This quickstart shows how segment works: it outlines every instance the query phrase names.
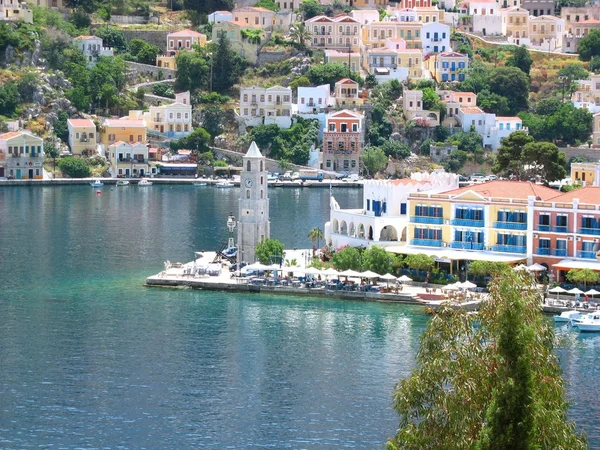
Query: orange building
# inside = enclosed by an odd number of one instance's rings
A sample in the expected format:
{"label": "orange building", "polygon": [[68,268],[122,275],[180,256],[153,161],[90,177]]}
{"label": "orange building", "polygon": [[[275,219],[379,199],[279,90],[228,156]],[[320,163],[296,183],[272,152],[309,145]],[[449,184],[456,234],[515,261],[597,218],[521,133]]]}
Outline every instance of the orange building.
{"label": "orange building", "polygon": [[351,173],[358,173],[359,169],[359,160],[364,140],[364,127],[363,129],[364,117],[362,114],[348,110],[341,110],[327,115],[326,120],[326,126],[323,135],[323,169],[327,170],[340,171]]}

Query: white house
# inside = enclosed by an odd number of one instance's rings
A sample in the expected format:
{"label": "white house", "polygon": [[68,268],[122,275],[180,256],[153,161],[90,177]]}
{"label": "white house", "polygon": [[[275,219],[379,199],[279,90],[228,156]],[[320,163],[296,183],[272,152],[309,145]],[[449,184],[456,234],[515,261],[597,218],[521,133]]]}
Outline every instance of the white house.
{"label": "white house", "polygon": [[422,25],[421,36],[423,52],[425,54],[433,52],[434,53],[444,52],[450,50],[451,50],[450,43],[450,27],[445,24],[437,22],[433,22]]}
{"label": "white house", "polygon": [[498,117],[494,114],[486,113],[478,107],[473,106],[469,107],[461,107],[458,112],[458,119],[464,132],[469,132],[472,126],[478,134],[482,136],[483,142],[483,146],[495,150],[499,148],[501,143],[501,139],[508,136],[515,131],[523,131],[528,132],[528,128],[523,127],[521,118],[515,117]]}
{"label": "white house", "polygon": [[87,61],[88,67],[93,67],[97,62],[99,57],[105,56],[110,58],[115,54],[112,48],[103,46],[103,41],[101,38],[94,36],[86,36],[82,35],[74,38],[72,41],[73,45],[82,51]]}
{"label": "white house", "polygon": [[379,21],[379,12],[376,10],[353,10],[349,13],[351,17],[356,20],[363,25],[366,25],[370,23]]}
{"label": "white house", "polygon": [[141,177],[149,175],[151,173],[156,173],[156,168],[152,169],[149,163],[149,151],[147,145],[139,142],[131,143],[119,141],[108,146],[108,157],[110,164],[110,172],[113,177]]}
{"label": "white house", "polygon": [[208,22],[211,23],[219,23],[223,22],[232,21],[233,20],[233,16],[232,12],[228,11],[216,11],[208,15]]}
{"label": "white house", "polygon": [[292,92],[291,88],[276,86],[265,88],[253,86],[255,87],[242,87],[240,91],[240,104],[239,117],[244,121],[247,126],[254,126],[264,124],[275,124],[282,128],[291,128]]}
{"label": "white house", "polygon": [[385,46],[366,50],[366,56],[363,60],[369,73],[373,74],[379,82],[384,82],[391,79],[396,79],[402,82],[408,78],[417,79],[422,77],[423,56],[420,49],[407,49],[405,40],[401,38],[387,38],[385,44]]}
{"label": "white house", "polygon": [[307,114],[316,113],[320,110],[327,107],[329,103],[330,91],[330,84],[326,84],[315,87],[298,87],[297,94],[297,112],[301,114]]}
{"label": "white house", "polygon": [[430,173],[413,173],[410,178],[397,180],[366,180],[363,189],[363,203],[362,208],[354,209],[342,209],[336,200],[332,196],[330,204],[330,220],[325,225],[325,238],[327,243],[335,249],[348,245],[353,246],[364,246],[377,245],[383,247],[395,246],[407,241],[407,226],[409,221],[408,196],[412,193],[420,192],[437,193],[459,188],[459,175],[447,173],[441,169]]}

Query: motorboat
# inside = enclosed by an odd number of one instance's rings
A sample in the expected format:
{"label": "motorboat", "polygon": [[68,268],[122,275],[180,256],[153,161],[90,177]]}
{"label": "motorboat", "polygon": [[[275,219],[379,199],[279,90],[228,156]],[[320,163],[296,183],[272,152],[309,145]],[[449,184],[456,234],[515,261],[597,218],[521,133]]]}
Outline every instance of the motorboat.
{"label": "motorboat", "polygon": [[126,186],[130,185],[130,182],[126,180],[119,180],[116,182],[116,186]]}
{"label": "motorboat", "polygon": [[200,181],[196,181],[192,183],[194,187],[196,187],[207,186],[207,182]]}
{"label": "motorboat", "polygon": [[147,186],[151,186],[153,183],[147,179],[143,178],[143,180],[142,178],[138,184],[138,186],[143,186],[141,187]]}
{"label": "motorboat", "polygon": [[596,312],[594,313],[590,313],[586,315],[582,318],[576,322],[576,326],[578,327],[580,332],[600,332],[600,312]]}
{"label": "motorboat", "polygon": [[237,247],[228,247],[222,251],[222,254],[228,257],[233,258],[237,256],[237,251],[238,251]]}
{"label": "motorboat", "polygon": [[96,179],[91,182],[90,181],[90,186],[95,187],[101,187],[105,184],[103,182],[97,179]]}
{"label": "motorboat", "polygon": [[583,318],[585,314],[582,313],[576,310],[568,310],[570,311],[565,311],[563,312],[559,315],[555,315],[554,318],[554,322],[557,323],[566,323],[574,321],[577,321]]}
{"label": "motorboat", "polygon": [[227,180],[223,180],[216,183],[215,186],[217,188],[223,189],[227,188],[231,188],[234,187],[234,184]]}
{"label": "motorboat", "polygon": [[268,186],[271,187],[283,187],[284,185],[283,181],[268,181]]}

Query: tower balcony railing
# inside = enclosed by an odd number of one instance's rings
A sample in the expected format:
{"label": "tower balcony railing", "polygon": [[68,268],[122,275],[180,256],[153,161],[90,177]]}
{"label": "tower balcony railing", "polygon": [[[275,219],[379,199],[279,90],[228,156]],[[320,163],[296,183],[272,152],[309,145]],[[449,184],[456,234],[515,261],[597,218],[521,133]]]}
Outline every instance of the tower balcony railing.
{"label": "tower balcony railing", "polygon": [[562,257],[566,257],[567,255],[567,249],[554,249],[552,253],[554,255],[552,256]]}
{"label": "tower balcony railing", "polygon": [[536,250],[536,254],[538,255],[549,256],[551,253],[551,249],[547,247],[541,248],[543,247],[538,247]]}
{"label": "tower balcony railing", "polygon": [[555,226],[553,229],[554,232],[564,233],[568,233],[569,231],[568,226]]}
{"label": "tower balcony railing", "polygon": [[440,240],[426,239],[412,239],[411,242],[412,245],[426,246],[433,247],[442,247],[442,241]]}
{"label": "tower balcony railing", "polygon": [[537,231],[550,232],[551,230],[551,226],[549,225],[538,225],[537,227]]}
{"label": "tower balcony railing", "polygon": [[422,216],[412,216],[411,218],[411,222],[417,223],[432,224],[441,224],[443,223],[443,219],[442,217]]}

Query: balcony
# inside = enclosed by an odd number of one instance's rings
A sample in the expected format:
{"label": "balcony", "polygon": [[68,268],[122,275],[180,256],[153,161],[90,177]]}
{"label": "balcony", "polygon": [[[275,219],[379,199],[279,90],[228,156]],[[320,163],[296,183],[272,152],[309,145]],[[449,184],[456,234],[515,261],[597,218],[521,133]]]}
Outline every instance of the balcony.
{"label": "balcony", "polygon": [[356,33],[352,31],[348,32],[345,31],[341,33],[344,36],[358,36],[358,32],[356,32]]}
{"label": "balcony", "polygon": [[556,249],[552,251],[553,256],[562,257],[566,257],[567,255],[567,249]]}
{"label": "balcony", "polygon": [[550,225],[538,225],[537,227],[537,231],[550,232],[551,230],[551,229]]}
{"label": "balcony", "polygon": [[563,233],[569,233],[568,226],[555,226],[553,229],[554,232]]}
{"label": "balcony", "polygon": [[432,224],[441,224],[443,223],[443,219],[442,217],[422,216],[412,216],[411,218],[411,222],[417,223]]}
{"label": "balcony", "polygon": [[600,228],[580,228],[579,231],[580,234],[596,235],[600,235]]}
{"label": "balcony", "polygon": [[411,245],[427,246],[432,247],[442,247],[442,241],[440,240],[424,239],[412,239],[411,241]]}
{"label": "balcony", "polygon": [[452,225],[460,226],[473,227],[484,227],[484,222],[483,220],[463,219],[453,219],[452,221]]}
{"label": "balcony", "polygon": [[527,228],[527,223],[525,222],[494,222],[494,228],[502,229],[517,230],[526,230]]}
{"label": "balcony", "polygon": [[431,42],[442,42],[443,39],[438,37],[437,38],[435,37],[431,39]]}
{"label": "balcony", "polygon": [[543,248],[539,247],[536,251],[536,254],[539,255],[549,256],[551,253],[551,252],[550,248]]}
{"label": "balcony", "polygon": [[594,259],[595,261],[596,257],[596,252],[594,251],[581,251],[577,252],[577,258]]}
{"label": "balcony", "polygon": [[484,244],[482,243],[477,243],[458,241],[454,241],[450,243],[450,247],[453,248],[457,249],[474,250],[483,250],[484,248]]}
{"label": "balcony", "polygon": [[492,251],[496,252],[511,253],[526,253],[526,247],[524,246],[502,245],[494,245],[496,246],[492,246]]}

